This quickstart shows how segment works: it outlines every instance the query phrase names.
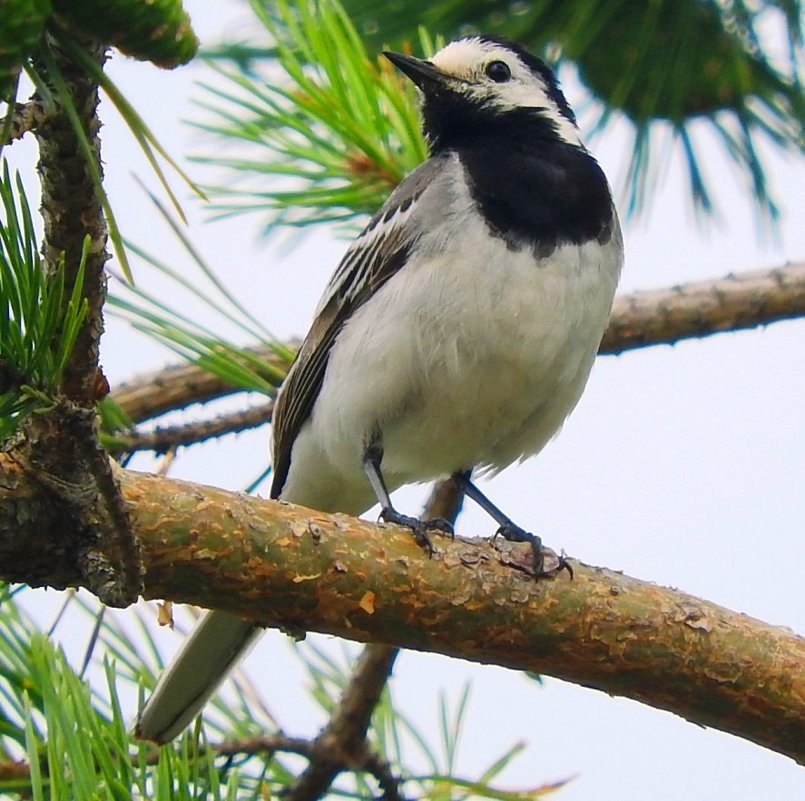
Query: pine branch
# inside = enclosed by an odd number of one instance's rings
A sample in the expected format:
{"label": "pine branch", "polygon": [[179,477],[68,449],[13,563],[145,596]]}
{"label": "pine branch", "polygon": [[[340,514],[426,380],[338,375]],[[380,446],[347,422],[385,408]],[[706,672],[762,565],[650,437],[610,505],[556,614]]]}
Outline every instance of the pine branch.
{"label": "pine branch", "polygon": [[64,541],[57,546],[66,560],[81,571],[84,584],[107,605],[123,607],[135,602],[141,590],[142,566],[139,542],[132,528],[127,506],[121,494],[108,456],[98,443],[98,419],[94,410],[60,398],[48,412],[33,416],[26,427],[25,438],[11,445],[8,450],[38,485],[40,493],[60,519],[62,527],[74,530],[72,542]]}
{"label": "pine branch", "polygon": [[728,275],[722,279],[693,282],[664,289],[644,291],[618,297],[615,302],[610,323],[600,348],[600,354],[617,354],[626,350],[660,344],[670,344],[681,340],[752,328],[805,315],[805,261],[770,270]]}
{"label": "pine branch", "polygon": [[258,427],[269,422],[272,416],[274,404],[271,402],[232,413],[218,416],[210,420],[163,428],[159,427],[154,432],[115,433],[106,447],[112,454],[127,453],[146,450],[161,454],[180,447],[199,443],[212,439]]}
{"label": "pine branch", "polygon": [[[216,756],[228,757],[270,755],[278,753],[290,753],[311,759],[314,752],[314,741],[306,738],[289,736],[282,734],[272,734],[227,741],[211,745],[209,750]],[[375,753],[358,754],[348,762],[347,769],[354,772],[367,772],[374,776],[384,793],[384,797],[390,800],[400,797],[393,795],[397,785],[397,780],[391,772],[390,766]],[[31,777],[31,764],[24,760],[0,759],[0,782],[21,781],[27,783]],[[158,765],[161,751],[155,748],[146,755],[145,762],[149,765]],[[46,773],[49,765],[43,764],[39,769]]]}
{"label": "pine branch", "polygon": [[[103,212],[97,83],[47,36],[33,62],[48,97],[48,112],[35,128],[40,157],[38,168],[41,183],[43,230],[43,267],[49,275],[64,274],[65,299],[71,298],[80,281],[87,310],[62,377],[59,396],[48,413],[33,415],[25,423],[25,439],[15,444],[16,458],[36,476],[43,490],[56,500],[65,519],[83,534],[69,558],[80,562],[87,585],[109,605],[125,606],[137,599],[141,588],[140,546],[130,527],[128,515],[105,452],[99,446],[95,402],[109,390],[98,364],[99,344],[103,326],[102,308],[107,293],[105,272],[107,227]],[[87,50],[99,64],[104,58],[102,46],[88,43]]]}
{"label": "pine branch", "polygon": [[[216,755],[227,756],[270,754],[281,752],[292,753],[305,757],[312,761],[317,758],[317,741],[277,734],[222,742],[211,747]],[[371,774],[377,781],[382,791],[384,801],[396,801],[401,798],[398,787],[399,781],[392,772],[389,764],[373,751],[363,748],[353,753],[341,752],[341,758],[345,769],[354,772],[366,772]],[[15,769],[12,764],[9,769],[12,773]],[[397,651],[386,647],[387,651]],[[364,671],[360,675],[367,675]]]}
{"label": "pine branch", "polygon": [[[103,329],[102,309],[106,294],[105,264],[109,257],[106,251],[107,230],[97,180],[102,176],[99,132],[101,124],[97,115],[98,87],[94,80],[68,57],[52,39],[48,38],[35,62],[37,70],[45,82],[54,106],[39,123],[35,130],[40,155],[38,168],[41,184],[44,231],[43,255],[45,268],[50,274],[64,268],[67,294],[71,293],[76,276],[74,270],[80,262],[85,236],[91,240],[84,278],[84,293],[89,303],[88,312],[74,348],[70,363],[65,371],[62,389],[66,397],[82,403],[92,403],[97,397],[99,339]],[[103,62],[103,47],[87,44],[87,50],[96,61]],[[91,152],[85,152],[83,145],[86,141]],[[34,102],[43,102],[37,94]]]}
{"label": "pine branch", "polygon": [[[324,795],[338,774],[353,764],[365,764],[371,752],[366,741],[366,736],[373,712],[379,700],[400,650],[384,645],[371,645],[366,647],[358,659],[349,682],[330,719],[319,735],[312,743],[309,766],[296,780],[286,793],[288,801],[314,801]],[[384,798],[399,799],[399,793],[394,782],[384,790]]]}
{"label": "pine branch", "polygon": [[[132,421],[139,422],[154,418],[175,410],[182,409],[193,403],[204,403],[242,391],[199,365],[183,363],[167,367],[135,378],[117,387],[111,398]],[[274,369],[284,372],[288,369],[288,362],[266,347],[253,349],[253,353],[263,359]],[[298,348],[299,342],[291,342],[288,346],[294,349]]]}
{"label": "pine branch", "polygon": [[23,138],[26,133],[33,132],[47,117],[44,105],[41,101],[30,101],[26,103],[15,103],[10,118],[6,117],[0,118],[0,130],[5,130],[8,124],[8,135],[6,141],[0,142],[4,146],[12,143],[16,140]]}
{"label": "pine branch", "polygon": [[[727,731],[805,763],[805,638],[680,592],[574,561],[575,576],[536,581],[522,569],[529,548],[519,544],[440,538],[433,559],[425,558],[406,530],[375,525],[342,515],[330,515],[194,484],[119,471],[118,478],[142,547],[146,570],[144,595],[225,610],[262,624],[287,630],[313,630],[365,642],[379,642],[550,675],[675,712],[696,723]],[[8,454],[0,457],[0,579],[61,588],[83,584],[70,531],[47,493]]]}
{"label": "pine branch", "polygon": [[[616,298],[610,323],[599,350],[600,355],[619,354],[627,350],[762,326],[783,320],[805,316],[805,261],[774,269],[727,276],[726,278],[689,283],[670,288],[637,292]],[[132,420],[141,421],[198,402],[204,402],[233,393],[238,390],[194,364],[171,367],[132,379],[115,390],[112,397]],[[265,348],[254,349],[254,354],[271,361],[280,370],[287,366]]]}

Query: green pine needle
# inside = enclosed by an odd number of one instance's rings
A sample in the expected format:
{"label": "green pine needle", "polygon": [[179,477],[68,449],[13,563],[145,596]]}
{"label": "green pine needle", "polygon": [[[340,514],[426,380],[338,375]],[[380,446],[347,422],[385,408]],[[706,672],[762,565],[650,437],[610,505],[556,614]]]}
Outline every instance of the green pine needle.
{"label": "green pine needle", "polygon": [[208,98],[198,103],[208,118],[195,126],[217,136],[216,154],[195,159],[238,177],[209,189],[214,201],[212,208],[222,217],[254,210],[265,214],[265,230],[327,222],[349,223],[376,210],[398,182],[427,156],[421,133],[414,90],[385,60],[369,57],[352,23],[335,0],[290,3],[284,0],[268,7],[261,1],[251,4],[273,44],[263,49],[263,62],[270,54],[275,60],[271,69],[260,75],[241,70],[232,53],[233,68],[215,65],[224,86],[204,85]]}
{"label": "green pine needle", "polygon": [[71,297],[64,298],[64,266],[51,276],[46,275],[40,259],[31,211],[19,175],[12,181],[8,166],[4,161],[0,185],[0,200],[4,214],[0,227],[0,355],[0,440],[14,433],[22,419],[32,412],[45,410],[51,405],[87,311],[87,302],[82,297],[84,270],[90,243],[86,238]]}
{"label": "green pine needle", "polygon": [[[126,320],[132,327],[186,359],[192,361],[238,388],[273,395],[286,373],[262,359],[258,359],[249,349],[226,341],[214,324],[201,325],[190,315],[180,310],[186,303],[168,303],[142,285],[132,286],[121,281],[108,296],[107,303],[111,313]],[[166,207],[149,192],[150,198],[188,257],[189,266],[179,270],[134,243],[126,243],[129,251],[162,277],[168,279],[178,293],[191,302],[201,303],[222,323],[234,327],[252,341],[269,347],[273,353],[291,364],[295,352],[279,341],[246,307],[219,277]],[[117,420],[110,408],[112,426],[107,432],[126,428],[125,421]]]}
{"label": "green pine needle", "polygon": [[[132,711],[124,704],[134,686],[153,688],[155,670],[162,666],[153,635],[155,623],[135,610],[122,614],[106,614],[100,621],[89,681],[83,679],[56,643],[68,616],[59,612],[59,623],[46,636],[26,614],[21,606],[31,591],[13,592],[0,584],[0,752],[5,760],[23,760],[29,769],[28,777],[0,780],[0,794],[11,793],[45,801],[128,801],[132,798],[148,798],[157,801],[220,801],[265,797],[289,787],[301,769],[299,761],[282,756],[246,753],[220,758],[208,743],[256,735],[262,722],[254,711],[260,706],[253,690],[229,681],[225,699],[216,699],[203,724],[197,724],[170,746],[159,749],[132,739],[131,730]],[[468,689],[464,689],[452,705],[442,704],[446,739],[440,750],[433,733],[415,727],[397,710],[387,687],[374,714],[369,733],[370,744],[403,780],[405,797],[444,799],[475,797],[511,801],[526,801],[546,796],[557,784],[516,791],[495,786],[505,768],[525,749],[521,743],[513,744],[473,778],[455,776],[448,767],[458,761],[460,734],[468,731]],[[331,711],[349,680],[354,649],[344,648],[339,657],[320,647],[305,645],[296,647],[323,709]],[[364,774],[347,772],[338,779],[328,796],[363,799],[377,794],[374,780]],[[97,619],[98,603],[80,594],[72,596],[63,612],[77,612],[93,625]],[[427,773],[416,773],[404,752],[412,743],[425,759]],[[71,633],[81,620],[71,619]]]}

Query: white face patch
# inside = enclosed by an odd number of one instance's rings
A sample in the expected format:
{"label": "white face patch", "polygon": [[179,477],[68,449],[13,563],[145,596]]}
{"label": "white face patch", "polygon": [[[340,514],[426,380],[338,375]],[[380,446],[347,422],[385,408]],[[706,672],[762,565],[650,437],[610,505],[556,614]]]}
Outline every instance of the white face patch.
{"label": "white face patch", "polygon": [[[518,108],[530,108],[541,109],[546,117],[554,123],[560,137],[572,145],[581,146],[577,128],[560,110],[541,76],[533,72],[516,54],[502,44],[482,40],[476,36],[452,42],[436,53],[430,60],[432,64],[444,73],[455,77],[460,83],[457,89],[501,111],[508,111]],[[511,78],[503,82],[495,82],[486,73],[487,66],[494,61],[500,61],[507,65],[511,73]]]}

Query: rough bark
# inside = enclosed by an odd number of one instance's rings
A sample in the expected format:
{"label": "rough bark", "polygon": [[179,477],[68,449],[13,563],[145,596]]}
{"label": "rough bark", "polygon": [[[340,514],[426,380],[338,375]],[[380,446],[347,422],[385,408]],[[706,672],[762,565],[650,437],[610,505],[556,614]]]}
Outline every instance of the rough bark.
{"label": "rough bark", "polygon": [[[108,456],[98,443],[98,419],[93,408],[81,406],[61,397],[48,413],[35,415],[25,428],[24,437],[13,443],[7,443],[8,452],[0,455],[4,463],[23,468],[31,485],[19,484],[16,469],[10,469],[7,478],[22,492],[18,498],[6,490],[4,473],[0,481],[0,517],[10,522],[17,515],[23,515],[29,523],[27,530],[31,531],[54,520],[58,528],[49,530],[54,539],[49,558],[61,560],[55,567],[58,572],[68,564],[83,577],[79,582],[97,595],[103,602],[113,606],[127,606],[137,600],[141,589],[142,565],[140,555],[140,544],[135,535]],[[32,556],[44,558],[46,550],[37,547]],[[0,545],[0,564],[8,564]],[[42,520],[28,519],[29,515],[42,515]],[[40,568],[47,573],[47,565],[43,563]],[[39,539],[37,533],[31,543]]]}
{"label": "rough bark", "polygon": [[[193,484],[120,471],[119,478],[143,552],[146,596],[224,609],[264,625],[291,631],[319,631],[363,642],[377,642],[549,675],[670,710],[694,722],[727,731],[805,763],[805,640],[781,629],[681,593],[600,568],[573,563],[576,576],[537,581],[527,573],[529,548],[521,545],[438,538],[435,557],[427,559],[405,529],[378,526],[341,515],[329,515]],[[7,458],[0,458],[0,569],[3,579],[62,587],[80,584],[83,577],[70,560],[69,533],[31,479]]]}
{"label": "rough bark", "polygon": [[[57,508],[63,525],[75,532],[74,547],[62,555],[81,569],[84,582],[109,605],[124,606],[136,600],[142,585],[139,545],[130,528],[127,513],[106,453],[98,445],[96,401],[109,391],[98,362],[100,336],[103,330],[102,309],[106,294],[106,228],[99,185],[102,175],[99,132],[101,125],[97,115],[98,88],[93,78],[61,51],[57,42],[47,35],[33,61],[47,89],[47,101],[36,97],[32,108],[47,108],[34,129],[38,144],[43,228],[43,267],[49,274],[64,273],[65,299],[70,297],[76,284],[87,237],[90,243],[84,266],[82,297],[87,301],[87,311],[51,409],[26,419],[20,439],[4,444]],[[87,53],[101,63],[104,58],[103,47],[87,43]],[[82,147],[82,140],[89,144],[89,154]]]}
{"label": "rough bark", "polygon": [[[41,211],[44,224],[42,249],[45,269],[52,273],[64,269],[66,297],[72,292],[86,235],[90,237],[89,254],[85,265],[84,294],[89,303],[87,316],[78,337],[62,383],[62,392],[73,401],[91,403],[96,399],[99,342],[103,327],[102,309],[106,293],[105,264],[109,257],[105,248],[107,233],[100,195],[93,176],[93,168],[102,176],[99,133],[101,125],[97,115],[98,86],[85,70],[63,54],[55,41],[49,39],[47,44],[54,63],[64,82],[80,126],[89,142],[94,165],[90,163],[82,150],[76,128],[47,60],[36,59],[37,70],[47,84],[55,105],[38,123],[34,130],[39,148],[38,170],[41,186]],[[104,59],[103,47],[87,44],[87,51],[100,62]],[[42,100],[36,97],[34,107]]]}

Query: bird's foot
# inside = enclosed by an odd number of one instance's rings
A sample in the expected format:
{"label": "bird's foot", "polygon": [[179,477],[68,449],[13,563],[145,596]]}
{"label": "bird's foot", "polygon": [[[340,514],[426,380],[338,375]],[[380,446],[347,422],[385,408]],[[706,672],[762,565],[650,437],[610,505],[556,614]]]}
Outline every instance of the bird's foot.
{"label": "bird's foot", "polygon": [[438,531],[454,539],[455,537],[453,524],[445,518],[439,517],[429,518],[423,521],[426,529]]}
{"label": "bird's foot", "polygon": [[[541,538],[511,523],[500,525],[494,536],[501,536],[505,539],[512,542],[527,542],[531,544],[533,559],[532,573],[537,578],[554,574],[566,569],[572,579],[573,571],[571,566],[563,554],[557,555],[547,547],[544,554]],[[545,552],[550,555],[550,565],[546,566]]]}
{"label": "bird's foot", "polygon": [[411,530],[416,542],[427,551],[429,556],[433,556],[434,548],[427,530],[437,530],[454,537],[453,527],[450,522],[442,518],[436,518],[423,521],[417,518],[400,513],[392,507],[384,507],[380,514],[380,519],[386,522],[405,526]]}

